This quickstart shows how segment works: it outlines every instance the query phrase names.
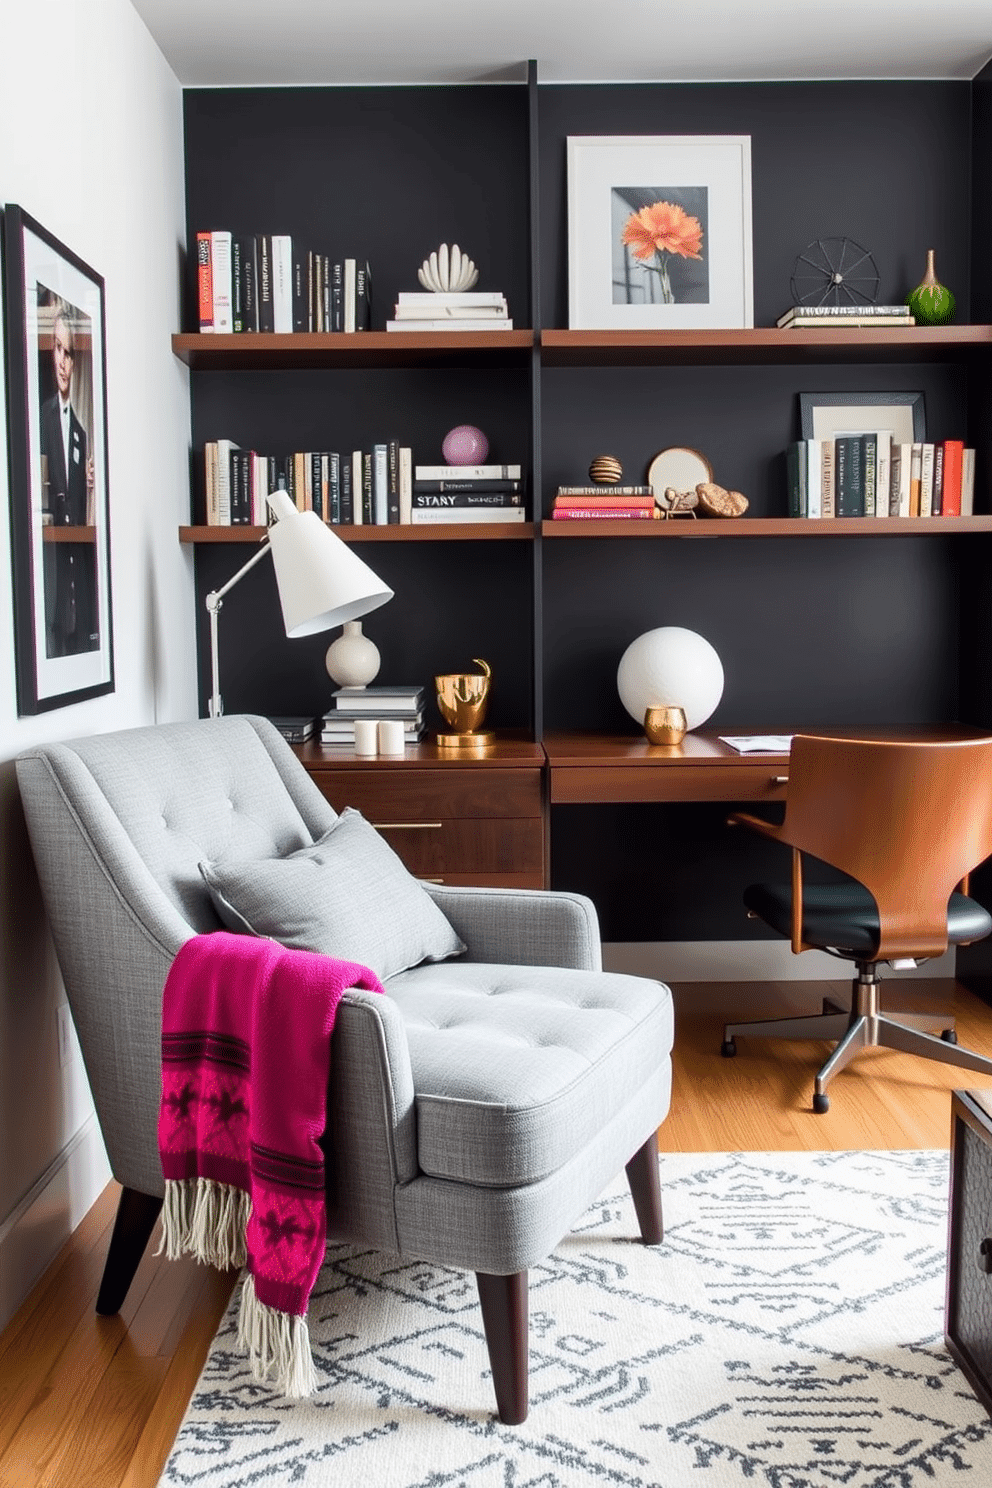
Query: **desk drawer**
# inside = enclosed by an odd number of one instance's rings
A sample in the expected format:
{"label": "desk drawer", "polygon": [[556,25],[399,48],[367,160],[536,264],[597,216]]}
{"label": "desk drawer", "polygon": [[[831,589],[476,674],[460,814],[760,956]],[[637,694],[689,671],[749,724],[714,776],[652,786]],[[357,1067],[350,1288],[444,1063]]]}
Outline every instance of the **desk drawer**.
{"label": "desk drawer", "polygon": [[557,767],[551,770],[551,804],[603,802],[728,801],[772,801],[786,798],[787,767],[764,764],[759,766],[721,765],[679,766],[660,764],[655,769],[650,766],[599,766]]}
{"label": "desk drawer", "polygon": [[413,822],[397,822],[376,814],[371,819],[411,872],[418,876],[440,878],[447,882],[453,874],[464,882],[479,881],[478,876],[526,875],[540,883],[543,867],[543,823],[537,818],[496,819],[439,818]]}
{"label": "desk drawer", "polygon": [[370,820],[418,821],[454,818],[485,819],[542,817],[541,770],[431,768],[394,769],[380,768],[340,770],[311,768],[312,779],[337,812],[351,805]]}

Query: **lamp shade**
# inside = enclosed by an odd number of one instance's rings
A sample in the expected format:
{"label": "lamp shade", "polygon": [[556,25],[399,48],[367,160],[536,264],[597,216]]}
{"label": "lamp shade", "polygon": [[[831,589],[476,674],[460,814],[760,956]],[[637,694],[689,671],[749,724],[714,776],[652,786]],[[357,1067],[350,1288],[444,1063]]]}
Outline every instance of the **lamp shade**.
{"label": "lamp shade", "polygon": [[313,512],[299,512],[286,492],[281,489],[269,494],[268,503],[279,520],[270,528],[269,539],[286,633],[292,639],[320,632],[364,615],[391,600],[394,592]]}
{"label": "lamp shade", "polygon": [[689,730],[700,726],[715,710],[723,694],[724,674],[720,658],[710,643],[699,634],[681,627],[665,626],[643,633],[628,646],[620,661],[617,678],[618,691],[624,707],[637,722],[643,725],[646,710],[650,707],[682,707]]}

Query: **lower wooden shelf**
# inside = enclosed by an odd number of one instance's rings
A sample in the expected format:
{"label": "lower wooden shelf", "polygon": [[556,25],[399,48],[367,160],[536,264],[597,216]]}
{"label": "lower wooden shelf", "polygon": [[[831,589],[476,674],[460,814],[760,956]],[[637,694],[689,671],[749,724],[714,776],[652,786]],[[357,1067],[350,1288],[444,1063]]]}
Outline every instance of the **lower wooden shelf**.
{"label": "lower wooden shelf", "polygon": [[799,518],[680,518],[671,520],[591,519],[541,521],[541,530],[544,537],[556,539],[619,537],[635,539],[686,539],[747,538],[785,536],[805,538],[914,536],[943,536],[992,531],[992,515],[979,515],[967,517],[889,518],[846,517],[823,520]]}
{"label": "lower wooden shelf", "polygon": [[[387,542],[460,541],[532,539],[536,530],[531,522],[496,523],[472,523],[438,523],[418,525],[360,525],[338,526],[330,528],[345,542]],[[259,543],[268,529],[260,526],[222,526],[191,525],[179,527],[179,540],[181,544]]]}

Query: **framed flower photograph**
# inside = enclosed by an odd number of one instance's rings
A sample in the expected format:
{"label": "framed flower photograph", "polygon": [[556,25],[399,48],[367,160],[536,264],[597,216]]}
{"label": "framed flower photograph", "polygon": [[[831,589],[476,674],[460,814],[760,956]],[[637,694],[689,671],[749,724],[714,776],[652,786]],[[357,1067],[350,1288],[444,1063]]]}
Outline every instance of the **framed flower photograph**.
{"label": "framed flower photograph", "polygon": [[569,136],[567,143],[569,251],[569,326],[587,329],[706,329],[741,328],[753,326],[750,136]]}
{"label": "framed flower photograph", "polygon": [[3,212],[3,264],[7,341],[7,401],[17,703],[19,715],[39,713],[114,691],[114,673],[111,614],[104,280],[17,205],[7,205]]}

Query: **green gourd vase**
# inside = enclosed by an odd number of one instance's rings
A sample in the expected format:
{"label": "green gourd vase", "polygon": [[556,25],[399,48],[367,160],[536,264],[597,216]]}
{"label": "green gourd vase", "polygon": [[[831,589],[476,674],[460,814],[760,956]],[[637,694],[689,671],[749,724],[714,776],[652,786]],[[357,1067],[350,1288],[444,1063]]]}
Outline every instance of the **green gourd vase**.
{"label": "green gourd vase", "polygon": [[952,320],[955,309],[955,298],[949,289],[940,284],[936,276],[934,262],[934,249],[927,251],[927,264],[925,276],[921,282],[907,297],[905,302],[910,309],[918,325],[935,326],[947,324]]}

